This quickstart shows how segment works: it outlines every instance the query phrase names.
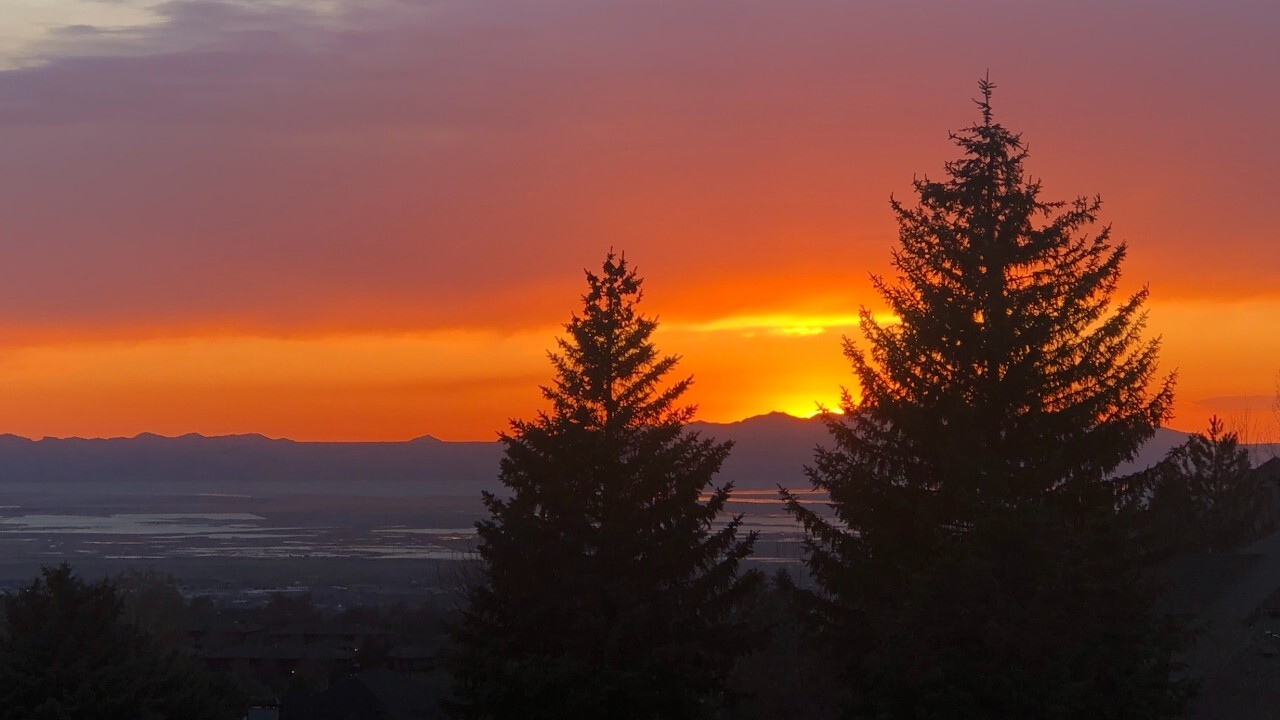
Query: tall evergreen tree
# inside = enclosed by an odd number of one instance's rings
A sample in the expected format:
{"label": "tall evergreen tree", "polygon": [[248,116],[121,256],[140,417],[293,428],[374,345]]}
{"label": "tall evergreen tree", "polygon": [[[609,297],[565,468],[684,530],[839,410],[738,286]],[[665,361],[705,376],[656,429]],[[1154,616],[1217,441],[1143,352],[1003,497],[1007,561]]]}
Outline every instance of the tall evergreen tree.
{"label": "tall evergreen tree", "polygon": [[1136,571],[1128,523],[1108,476],[1151,435],[1170,410],[1173,376],[1156,380],[1158,341],[1143,339],[1145,289],[1113,303],[1126,246],[1111,243],[1109,227],[1090,234],[1101,204],[1097,197],[1058,202],[1041,199],[1041,185],[1024,174],[1024,142],[993,119],[990,82],[983,80],[980,122],[952,137],[963,157],[945,164],[945,179],[915,181],[916,207],[893,200],[901,244],[892,255],[897,278],[872,280],[898,321],[881,324],[864,308],[860,325],[869,353],[846,338],[844,347],[862,394],[857,401],[845,391],[841,414],[824,416],[835,447],[819,450],[808,475],[816,488],[828,491],[836,518],[829,520],[790,498],[789,509],[808,529],[807,561],[823,591],[822,620],[842,644],[852,717],[1158,717],[1175,709],[1180,689],[1169,684],[1170,654],[1176,640],[1149,611],[1152,597]]}
{"label": "tall evergreen tree", "polygon": [[729,610],[747,585],[738,575],[738,562],[750,552],[755,535],[738,538],[740,516],[719,524],[731,487],[710,485],[731,447],[686,430],[695,408],[677,404],[691,380],[662,385],[678,358],[659,355],[651,339],[658,322],[638,313],[642,281],[622,258],[609,253],[599,274],[588,272],[582,315],[573,315],[551,358],[556,380],[542,391],[551,408],[530,422],[513,420],[511,433],[501,436],[505,447],[500,476],[510,496],[483,495],[491,517],[477,523],[485,580],[471,591],[469,609],[454,630],[455,715],[478,718],[606,718],[610,720],[707,717],[718,704],[734,657],[743,653],[744,630],[729,619]]}

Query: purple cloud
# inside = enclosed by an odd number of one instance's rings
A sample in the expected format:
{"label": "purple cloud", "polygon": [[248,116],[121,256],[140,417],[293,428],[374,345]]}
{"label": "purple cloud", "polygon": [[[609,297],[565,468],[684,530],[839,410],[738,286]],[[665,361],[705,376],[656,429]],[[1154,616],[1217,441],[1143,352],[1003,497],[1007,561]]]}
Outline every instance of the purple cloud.
{"label": "purple cloud", "polygon": [[1224,291],[1274,286],[1269,271],[1240,265],[1280,233],[1274,213],[1251,199],[1280,191],[1270,158],[1280,150],[1275,124],[1280,56],[1267,31],[1280,11],[1260,5],[1201,10],[1197,3],[1166,4],[1158,15],[1109,4],[1077,9],[994,3],[975,9],[944,3],[477,1],[338,3],[319,13],[305,3],[268,5],[199,0],[161,4],[159,24],[134,30],[65,27],[40,48],[41,64],[0,73],[0,199],[0,327],[128,334],[136,329],[223,326],[277,332],[344,326],[514,325],[559,320],[584,266],[610,246],[626,248],[663,284],[709,288],[731,279],[785,273],[846,285],[883,266],[894,230],[884,199],[952,154],[944,132],[971,122],[972,80],[989,66],[999,85],[998,108],[1010,125],[1025,130],[1053,196],[1103,192],[1121,235],[1134,240],[1136,269],[1180,285],[1220,278]]}

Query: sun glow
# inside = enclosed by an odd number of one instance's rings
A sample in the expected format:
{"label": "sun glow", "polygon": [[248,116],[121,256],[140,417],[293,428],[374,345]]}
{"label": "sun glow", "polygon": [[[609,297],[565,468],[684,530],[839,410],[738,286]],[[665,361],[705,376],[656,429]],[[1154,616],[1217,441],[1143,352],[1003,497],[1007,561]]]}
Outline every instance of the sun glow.
{"label": "sun glow", "polygon": [[807,398],[796,396],[792,397],[779,398],[776,405],[778,410],[792,416],[802,418],[811,418],[821,415],[825,411],[840,414],[842,411],[839,397],[834,396],[823,399]]}
{"label": "sun glow", "polygon": [[[854,314],[813,315],[767,314],[730,316],[707,321],[672,325],[671,330],[711,333],[735,332],[747,337],[766,335],[789,337],[804,337],[823,334],[832,330],[846,333],[857,328],[861,318]],[[883,325],[899,322],[897,317],[887,313],[874,313],[873,318],[876,323]]]}

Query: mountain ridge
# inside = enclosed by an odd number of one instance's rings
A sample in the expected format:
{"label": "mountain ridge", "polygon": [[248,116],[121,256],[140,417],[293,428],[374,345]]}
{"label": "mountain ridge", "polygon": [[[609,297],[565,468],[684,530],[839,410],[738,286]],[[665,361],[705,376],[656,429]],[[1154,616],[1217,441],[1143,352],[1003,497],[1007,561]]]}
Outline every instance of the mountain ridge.
{"label": "mountain ridge", "polygon": [[[355,493],[365,481],[437,483],[443,491],[473,492],[496,487],[502,444],[497,441],[447,441],[428,435],[404,441],[365,442],[297,441],[253,433],[219,436],[190,433],[174,437],[142,432],[130,438],[42,438],[36,441],[11,434],[0,435],[0,486],[7,482],[163,482],[232,480],[256,483],[349,483]],[[795,489],[810,487],[803,468],[812,462],[814,448],[831,444],[821,417],[801,418],[782,413],[770,413],[728,423],[695,421],[689,429],[715,439],[731,441],[735,444],[715,483],[732,482],[738,490],[773,490],[779,485]],[[1127,472],[1145,467],[1161,459],[1168,449],[1184,441],[1188,434],[1163,428],[1141,450],[1137,458],[1119,470]]]}

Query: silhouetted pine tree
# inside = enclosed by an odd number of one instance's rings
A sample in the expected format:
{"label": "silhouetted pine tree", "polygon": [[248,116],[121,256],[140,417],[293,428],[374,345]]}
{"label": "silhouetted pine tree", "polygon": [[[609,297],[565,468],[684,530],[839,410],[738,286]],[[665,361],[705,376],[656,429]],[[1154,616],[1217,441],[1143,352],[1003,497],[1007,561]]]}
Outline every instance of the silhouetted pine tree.
{"label": "silhouetted pine tree", "polygon": [[1216,416],[1211,418],[1207,433],[1195,433],[1183,444],[1171,450],[1163,462],[1151,469],[1152,488],[1148,512],[1154,533],[1153,544],[1158,556],[1178,552],[1231,552],[1275,529],[1277,524],[1276,489],[1253,473],[1247,449],[1240,444],[1237,432],[1224,432],[1224,423]]}
{"label": "silhouetted pine tree", "polygon": [[827,520],[790,498],[789,509],[808,529],[807,561],[822,589],[821,619],[834,638],[849,687],[849,717],[940,718],[1011,717],[1160,717],[1176,709],[1182,687],[1170,685],[1171,652],[1181,639],[1150,614],[1152,596],[1137,572],[1131,525],[1107,476],[1149,437],[1169,412],[1173,376],[1155,383],[1158,341],[1143,339],[1145,289],[1112,303],[1126,246],[1109,243],[1109,227],[1090,235],[1101,201],[1084,197],[1068,203],[1042,200],[1040,183],[1024,176],[1022,139],[992,119],[990,82],[980,82],[982,121],[952,137],[964,156],[945,165],[945,180],[916,180],[917,207],[891,202],[899,223],[900,247],[893,252],[896,280],[872,279],[899,322],[878,323],[864,308],[861,323],[869,354],[846,338],[844,348],[862,392],[859,402],[845,392],[841,415],[825,415],[835,447],[819,450],[808,474],[816,488],[828,491],[837,519]]}
{"label": "silhouetted pine tree", "polygon": [[691,380],[661,386],[678,358],[659,355],[651,340],[657,321],[637,313],[642,281],[622,258],[609,254],[599,275],[588,272],[582,316],[574,315],[551,358],[556,374],[554,385],[542,389],[552,408],[531,422],[513,421],[501,466],[501,480],[511,492],[507,499],[486,493],[483,499],[492,517],[477,523],[485,580],[471,592],[469,609],[454,630],[456,649],[452,656],[457,716],[480,718],[692,718],[709,716],[720,701],[733,658],[745,652],[743,628],[727,618],[733,602],[747,589],[738,575],[738,562],[749,553],[755,536],[738,539],[739,517],[717,526],[730,488],[710,485],[731,447],[685,430],[695,408],[676,404]]}

